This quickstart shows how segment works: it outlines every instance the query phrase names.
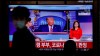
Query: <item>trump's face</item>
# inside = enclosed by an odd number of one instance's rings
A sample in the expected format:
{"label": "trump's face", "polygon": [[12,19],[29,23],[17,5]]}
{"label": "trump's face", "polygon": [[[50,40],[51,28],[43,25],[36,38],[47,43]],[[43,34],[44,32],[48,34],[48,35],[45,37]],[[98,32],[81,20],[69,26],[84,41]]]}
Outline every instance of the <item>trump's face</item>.
{"label": "trump's face", "polygon": [[48,25],[52,25],[50,26],[54,25],[54,18],[52,17],[48,17],[47,20]]}

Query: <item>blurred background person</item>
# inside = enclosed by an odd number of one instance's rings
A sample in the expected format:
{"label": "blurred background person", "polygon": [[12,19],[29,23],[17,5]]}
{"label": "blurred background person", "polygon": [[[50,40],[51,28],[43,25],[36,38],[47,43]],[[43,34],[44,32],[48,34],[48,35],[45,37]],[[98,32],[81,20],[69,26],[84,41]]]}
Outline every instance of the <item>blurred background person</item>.
{"label": "blurred background person", "polygon": [[75,40],[76,41],[80,41],[80,39],[82,35],[82,30],[80,26],[80,23],[76,20],[75,22],[74,20],[73,27],[74,28],[70,29],[69,38]]}
{"label": "blurred background person", "polygon": [[35,36],[35,40],[38,41],[43,41],[41,38],[37,37],[34,33],[34,26],[31,20],[31,19],[30,17],[27,21],[26,26],[29,31]]}
{"label": "blurred background person", "polygon": [[33,24],[31,20],[31,18],[29,18],[27,23],[26,24],[27,29],[28,28],[33,32],[34,32],[34,28]]}

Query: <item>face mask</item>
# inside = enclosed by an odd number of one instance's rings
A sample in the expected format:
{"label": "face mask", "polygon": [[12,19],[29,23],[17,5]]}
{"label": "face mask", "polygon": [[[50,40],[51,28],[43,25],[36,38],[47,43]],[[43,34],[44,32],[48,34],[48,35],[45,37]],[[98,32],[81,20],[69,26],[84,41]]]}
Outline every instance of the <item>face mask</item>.
{"label": "face mask", "polygon": [[25,21],[17,21],[17,26],[20,30],[21,29],[25,26]]}

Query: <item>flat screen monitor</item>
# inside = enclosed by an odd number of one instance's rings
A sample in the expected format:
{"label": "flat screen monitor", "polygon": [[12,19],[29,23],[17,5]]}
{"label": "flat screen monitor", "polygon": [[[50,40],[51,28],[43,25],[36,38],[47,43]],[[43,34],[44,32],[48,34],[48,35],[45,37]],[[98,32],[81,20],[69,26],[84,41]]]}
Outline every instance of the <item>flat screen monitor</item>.
{"label": "flat screen monitor", "polygon": [[[32,32],[32,34],[33,34],[37,37],[41,38],[42,40],[37,39],[35,40],[36,44],[35,42],[35,47],[39,49],[40,50],[63,50],[64,46],[64,43],[69,40],[74,40],[76,43],[76,47],[79,49],[89,49],[93,48],[93,20],[92,9],[93,11],[92,5],[9,5],[9,36],[10,48],[13,40],[13,34],[16,30],[16,29],[13,24],[12,21],[11,15],[11,11],[12,11],[14,7],[21,6],[27,7],[29,9],[31,21],[33,26],[33,28],[30,28]],[[76,27],[77,25],[81,27],[78,27],[78,29],[75,29],[75,25]],[[77,21],[80,23],[75,23],[73,22]]]}

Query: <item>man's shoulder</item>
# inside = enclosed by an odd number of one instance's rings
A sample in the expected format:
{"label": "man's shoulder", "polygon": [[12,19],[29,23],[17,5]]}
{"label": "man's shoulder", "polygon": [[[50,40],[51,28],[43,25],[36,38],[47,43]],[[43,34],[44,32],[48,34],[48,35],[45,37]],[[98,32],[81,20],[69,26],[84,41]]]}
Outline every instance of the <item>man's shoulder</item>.
{"label": "man's shoulder", "polygon": [[43,26],[47,26],[47,24],[42,24],[44,25],[40,25]]}
{"label": "man's shoulder", "polygon": [[60,27],[60,25],[53,25],[56,27]]}

